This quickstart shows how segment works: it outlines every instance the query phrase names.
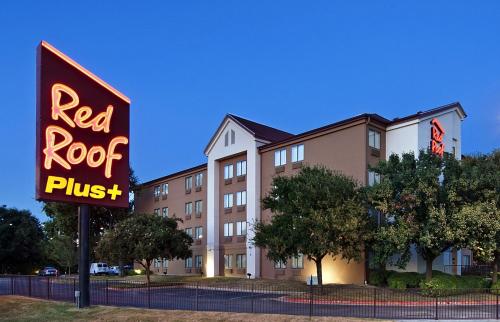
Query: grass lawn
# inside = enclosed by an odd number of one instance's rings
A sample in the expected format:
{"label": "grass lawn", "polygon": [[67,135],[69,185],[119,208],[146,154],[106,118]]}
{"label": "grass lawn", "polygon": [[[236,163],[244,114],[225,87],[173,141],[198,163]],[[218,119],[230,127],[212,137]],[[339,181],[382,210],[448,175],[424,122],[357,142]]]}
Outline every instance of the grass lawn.
{"label": "grass lawn", "polygon": [[329,318],[321,317],[310,319],[307,317],[284,315],[252,314],[242,313],[201,312],[183,311],[152,310],[146,309],[123,308],[102,306],[94,306],[90,308],[81,310],[76,309],[73,304],[35,299],[17,296],[0,296],[0,321],[176,321],[183,322],[206,321],[216,321],[220,322],[229,321],[238,321],[281,322],[290,321],[294,322],[303,321],[338,321],[342,322],[363,321],[374,321],[376,320],[333,317]]}

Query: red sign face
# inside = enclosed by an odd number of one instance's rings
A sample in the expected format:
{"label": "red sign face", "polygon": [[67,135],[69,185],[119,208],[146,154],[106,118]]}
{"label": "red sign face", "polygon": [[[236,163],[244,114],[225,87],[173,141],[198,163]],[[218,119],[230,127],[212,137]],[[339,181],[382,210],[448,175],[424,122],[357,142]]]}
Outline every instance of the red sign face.
{"label": "red sign face", "polygon": [[36,199],[40,200],[87,204],[116,207],[128,207],[129,147],[129,120],[130,100],[125,96],[88,71],[47,43],[43,42],[37,47],[37,109],[36,152]]}
{"label": "red sign face", "polygon": [[434,118],[430,122],[432,126],[431,129],[431,152],[440,156],[443,157],[445,146],[443,142],[443,138],[445,133],[444,129],[438,119]]}

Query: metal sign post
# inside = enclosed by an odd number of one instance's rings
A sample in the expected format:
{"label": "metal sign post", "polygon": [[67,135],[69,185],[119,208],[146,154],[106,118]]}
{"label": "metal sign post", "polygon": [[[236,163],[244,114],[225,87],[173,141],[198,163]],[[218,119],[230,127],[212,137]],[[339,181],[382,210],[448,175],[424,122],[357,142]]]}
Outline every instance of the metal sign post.
{"label": "metal sign post", "polygon": [[78,307],[82,308],[90,306],[89,270],[90,265],[89,260],[89,216],[90,210],[88,204],[79,206],[78,220],[79,224],[78,228],[79,246],[79,263],[78,267],[79,271],[79,303]]}

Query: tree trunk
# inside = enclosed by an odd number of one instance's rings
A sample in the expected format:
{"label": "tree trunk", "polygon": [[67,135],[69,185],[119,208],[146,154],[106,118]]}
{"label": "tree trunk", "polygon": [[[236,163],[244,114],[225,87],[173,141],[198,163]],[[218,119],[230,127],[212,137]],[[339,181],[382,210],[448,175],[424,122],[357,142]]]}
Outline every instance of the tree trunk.
{"label": "tree trunk", "polygon": [[426,280],[427,282],[431,280],[432,278],[432,265],[434,258],[427,258],[426,261]]}
{"label": "tree trunk", "polygon": [[124,267],[123,262],[123,261],[121,258],[119,261],[119,267],[120,277],[124,277],[125,273],[124,275],[123,265]]}
{"label": "tree trunk", "polygon": [[317,276],[318,281],[318,285],[322,286],[322,260],[324,256],[320,256],[322,257],[319,257],[314,260],[316,264]]}
{"label": "tree trunk", "polygon": [[499,252],[495,252],[494,261],[493,259],[492,268],[492,282],[493,284],[497,282],[498,280],[498,265],[500,254]]}
{"label": "tree trunk", "polygon": [[150,261],[148,260],[144,261],[146,262],[145,270],[147,281],[147,285],[149,288],[150,282]]}

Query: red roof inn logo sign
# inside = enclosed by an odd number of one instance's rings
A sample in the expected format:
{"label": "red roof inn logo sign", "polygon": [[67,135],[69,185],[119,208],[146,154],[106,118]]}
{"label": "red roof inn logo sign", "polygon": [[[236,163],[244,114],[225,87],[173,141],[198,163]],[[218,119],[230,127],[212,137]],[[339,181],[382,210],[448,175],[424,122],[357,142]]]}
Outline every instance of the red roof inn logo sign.
{"label": "red roof inn logo sign", "polygon": [[36,196],[37,200],[56,201],[117,207],[128,207],[129,143],[129,118],[130,100],[125,96],[85,69],[46,42],[42,42],[38,47],[37,58],[37,126],[36,159]]}
{"label": "red roof inn logo sign", "polygon": [[434,118],[430,122],[432,126],[431,129],[431,152],[440,156],[443,157],[444,150],[445,146],[443,142],[443,139],[445,132],[441,124],[438,119]]}

